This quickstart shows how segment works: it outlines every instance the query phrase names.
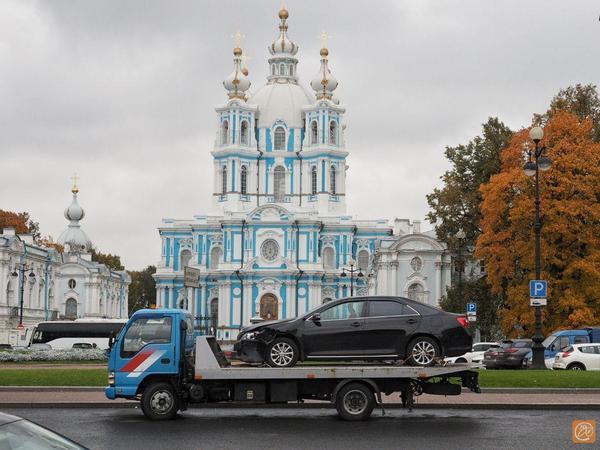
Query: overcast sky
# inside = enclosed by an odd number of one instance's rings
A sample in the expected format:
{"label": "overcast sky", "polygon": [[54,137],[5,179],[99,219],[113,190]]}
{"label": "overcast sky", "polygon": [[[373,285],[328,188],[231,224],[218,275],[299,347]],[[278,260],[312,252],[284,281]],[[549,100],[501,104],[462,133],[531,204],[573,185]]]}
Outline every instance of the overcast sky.
{"label": "overcast sky", "polygon": [[[57,237],[67,225],[62,213],[70,202],[70,178],[75,171],[81,177],[79,200],[87,214],[81,225],[101,251],[119,254],[128,269],[138,269],[159,261],[160,245],[157,229],[163,217],[186,219],[211,210],[212,168],[211,150],[215,134],[215,106],[227,101],[221,80],[232,71],[233,33],[242,30],[253,89],[263,85],[267,72],[267,47],[277,35],[279,1],[162,1],[138,0],[53,1],[1,0],[0,9],[0,209],[27,211],[40,223],[42,234]],[[362,219],[395,218],[424,219],[428,209],[425,196],[440,184],[439,177],[448,166],[443,155],[445,146],[463,143],[475,136],[488,116],[497,116],[514,129],[528,124],[533,112],[544,112],[552,96],[561,88],[577,83],[600,83],[600,4],[597,0],[409,1],[288,1],[290,38],[299,45],[299,75],[306,86],[319,67],[320,32],[329,32],[330,66],[340,84],[336,94],[347,108],[348,212]]]}

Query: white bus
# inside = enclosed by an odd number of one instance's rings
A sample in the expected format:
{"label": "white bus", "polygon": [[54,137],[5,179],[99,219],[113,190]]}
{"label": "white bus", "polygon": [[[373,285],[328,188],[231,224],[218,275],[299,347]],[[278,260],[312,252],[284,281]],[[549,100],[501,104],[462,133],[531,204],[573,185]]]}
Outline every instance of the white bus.
{"label": "white bus", "polygon": [[48,321],[37,324],[32,334],[31,345],[38,344],[47,344],[53,349],[67,349],[74,348],[73,346],[81,348],[89,347],[88,344],[96,348],[107,349],[110,335],[116,337],[128,319],[77,319],[73,321]]}

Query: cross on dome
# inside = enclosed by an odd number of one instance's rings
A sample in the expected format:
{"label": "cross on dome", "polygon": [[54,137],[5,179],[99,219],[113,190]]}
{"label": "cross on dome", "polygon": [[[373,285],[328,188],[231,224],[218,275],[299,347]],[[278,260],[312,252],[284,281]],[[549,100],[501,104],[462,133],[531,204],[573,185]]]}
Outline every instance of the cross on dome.
{"label": "cross on dome", "polygon": [[316,94],[316,99],[331,99],[333,95],[333,91],[337,88],[338,82],[336,78],[332,74],[328,66],[328,56],[329,52],[326,46],[329,35],[324,30],[320,35],[321,37],[322,47],[320,51],[321,59],[321,66],[317,75],[313,79],[310,84]]}
{"label": "cross on dome", "polygon": [[237,98],[242,100],[246,100],[246,92],[249,88],[251,84],[247,76],[248,72],[247,68],[242,66],[243,55],[243,51],[241,47],[241,43],[243,36],[239,30],[234,34],[235,46],[233,51],[234,57],[234,67],[233,71],[223,82],[224,87],[228,92],[229,99]]}

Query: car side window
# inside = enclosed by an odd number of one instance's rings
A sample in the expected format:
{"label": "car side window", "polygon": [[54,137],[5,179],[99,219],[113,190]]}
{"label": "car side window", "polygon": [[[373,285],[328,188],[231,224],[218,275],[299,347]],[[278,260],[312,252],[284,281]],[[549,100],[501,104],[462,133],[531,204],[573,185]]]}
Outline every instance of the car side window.
{"label": "car side window", "polygon": [[367,301],[353,301],[351,302],[346,302],[336,305],[321,312],[320,313],[321,320],[342,320],[365,317]]}
{"label": "car side window", "polygon": [[576,344],[583,343],[587,343],[588,341],[586,337],[584,336],[575,336],[574,343]]}
{"label": "car side window", "polygon": [[369,305],[369,317],[399,316],[413,313],[413,311],[409,310],[403,304],[393,301],[370,300]]}
{"label": "car side window", "polygon": [[129,326],[123,339],[121,350],[121,357],[131,357],[147,344],[154,343],[169,343],[171,340],[171,334],[172,322],[171,317],[162,317],[158,318],[140,318],[136,320]]}
{"label": "car side window", "polygon": [[595,353],[594,348],[593,346],[582,346],[584,347],[580,347],[580,351],[583,353],[589,354],[593,354]]}

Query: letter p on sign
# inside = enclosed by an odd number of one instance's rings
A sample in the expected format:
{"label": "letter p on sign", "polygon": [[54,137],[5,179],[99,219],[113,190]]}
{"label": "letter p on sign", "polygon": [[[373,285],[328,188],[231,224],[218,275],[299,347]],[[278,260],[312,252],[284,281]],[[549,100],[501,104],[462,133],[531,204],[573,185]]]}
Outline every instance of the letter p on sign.
{"label": "letter p on sign", "polygon": [[547,298],[547,280],[530,280],[530,297],[539,298]]}

